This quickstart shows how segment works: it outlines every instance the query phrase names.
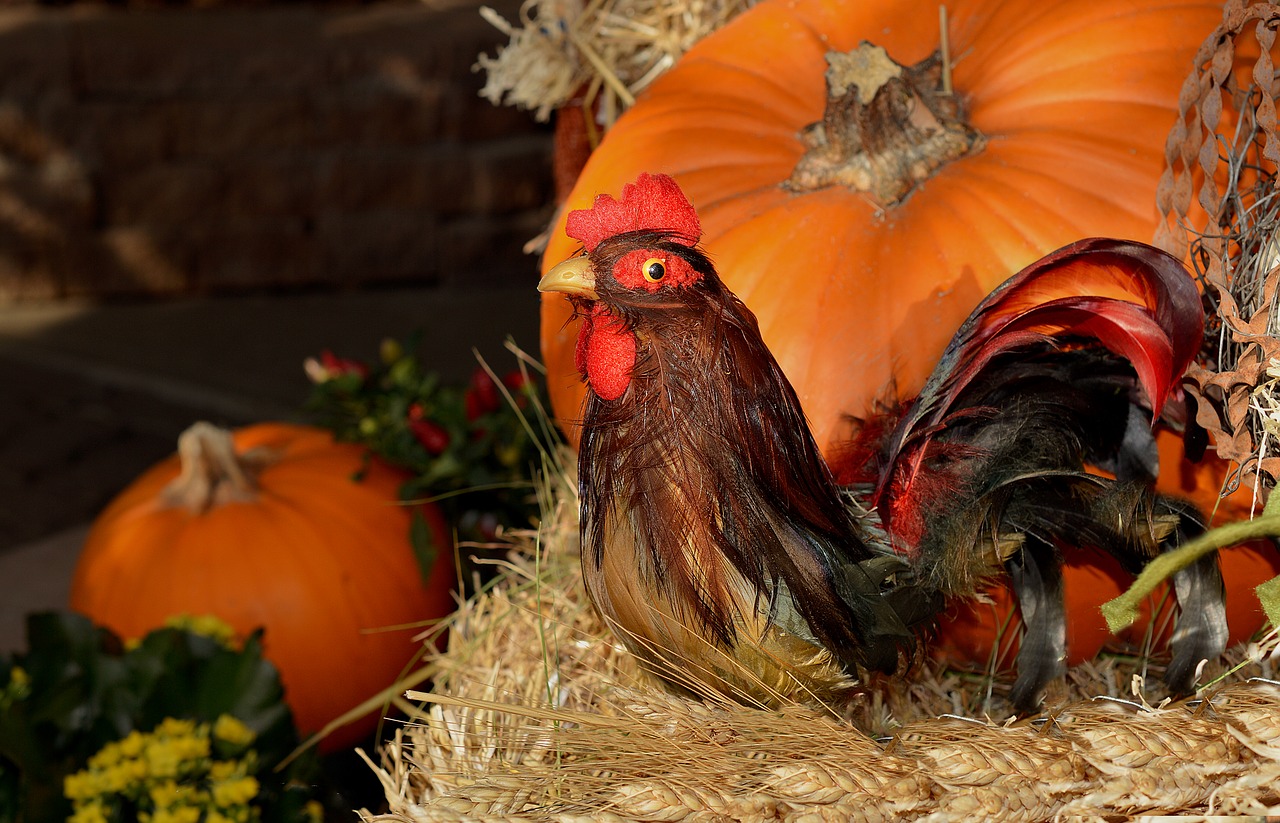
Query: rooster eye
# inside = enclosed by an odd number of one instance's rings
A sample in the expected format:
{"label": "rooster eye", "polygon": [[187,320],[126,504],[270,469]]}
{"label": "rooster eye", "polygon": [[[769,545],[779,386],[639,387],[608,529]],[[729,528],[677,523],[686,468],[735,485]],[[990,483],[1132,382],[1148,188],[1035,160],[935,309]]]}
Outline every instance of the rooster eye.
{"label": "rooster eye", "polygon": [[666,276],[666,267],[663,260],[656,258],[650,258],[642,264],[641,270],[644,276],[647,281],[655,283],[660,281]]}

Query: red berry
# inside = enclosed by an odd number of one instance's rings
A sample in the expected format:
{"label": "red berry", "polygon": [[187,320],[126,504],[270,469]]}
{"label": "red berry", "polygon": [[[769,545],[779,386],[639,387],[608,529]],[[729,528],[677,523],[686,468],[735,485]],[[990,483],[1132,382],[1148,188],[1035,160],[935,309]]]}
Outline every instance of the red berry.
{"label": "red berry", "polygon": [[524,371],[514,370],[503,376],[502,382],[514,396],[516,405],[521,409],[527,408],[529,401],[529,397],[534,391],[532,379]]}
{"label": "red berry", "polygon": [[362,379],[368,376],[369,370],[368,366],[358,361],[339,357],[327,349],[321,352],[320,359],[321,364],[331,377],[348,374],[358,374]]}
{"label": "red berry", "polygon": [[464,396],[465,410],[468,421],[473,421],[486,414],[497,411],[500,407],[500,400],[496,384],[486,371],[482,369],[478,369],[473,372],[470,385]]}
{"label": "red berry", "polygon": [[412,434],[430,455],[437,456],[446,450],[450,442],[450,436],[447,430],[439,424],[427,419],[413,419],[412,414],[408,421],[408,426]]}

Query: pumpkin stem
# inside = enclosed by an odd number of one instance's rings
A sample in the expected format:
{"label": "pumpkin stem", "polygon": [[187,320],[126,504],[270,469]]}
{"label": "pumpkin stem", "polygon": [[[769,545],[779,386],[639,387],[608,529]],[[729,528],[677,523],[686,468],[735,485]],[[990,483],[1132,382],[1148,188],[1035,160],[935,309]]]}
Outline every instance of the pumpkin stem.
{"label": "pumpkin stem", "polygon": [[828,52],[826,80],[829,95],[823,119],[805,128],[799,136],[808,149],[784,186],[792,191],[805,192],[841,185],[866,193],[882,208],[897,204],[945,163],[982,150],[985,138],[963,120],[959,99],[945,88],[946,64],[938,52],[914,66],[904,67],[892,60],[882,47],[865,42],[849,53]]}
{"label": "pumpkin stem", "polygon": [[237,455],[231,432],[207,422],[196,422],[178,437],[180,473],[163,491],[161,497],[165,504],[172,507],[182,507],[198,514],[227,503],[253,501],[258,495],[257,475],[275,459],[270,450],[258,448]]}

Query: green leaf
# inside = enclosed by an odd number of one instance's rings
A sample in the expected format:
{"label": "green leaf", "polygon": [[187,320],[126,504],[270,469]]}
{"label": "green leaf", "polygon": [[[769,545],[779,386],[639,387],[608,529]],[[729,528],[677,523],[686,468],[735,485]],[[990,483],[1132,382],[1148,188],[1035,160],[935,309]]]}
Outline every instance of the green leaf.
{"label": "green leaf", "polygon": [[[166,717],[187,717],[204,722],[214,722],[220,714],[231,714],[243,722],[258,735],[257,749],[264,759],[271,761],[283,758],[297,743],[292,716],[284,700],[284,692],[277,669],[263,657],[259,634],[250,635],[241,649],[228,648],[212,638],[174,629],[161,629],[148,634],[128,658],[134,671],[151,671],[159,664],[159,676],[146,686],[148,698],[139,718],[141,728],[150,728]],[[139,687],[143,687],[144,678],[140,678]]]}
{"label": "green leaf", "polygon": [[415,507],[412,514],[410,529],[410,543],[419,567],[420,574],[424,585],[429,583],[433,572],[438,554],[438,548],[435,544],[435,540],[428,522],[420,509]]}
{"label": "green leaf", "polygon": [[1280,575],[1257,586],[1255,590],[1264,611],[1272,626],[1280,627]]}
{"label": "green leaf", "polygon": [[17,820],[20,809],[20,775],[16,768],[9,764],[2,758],[0,758],[0,823],[10,823]]}
{"label": "green leaf", "polygon": [[0,715],[0,753],[18,771],[21,821],[65,820],[71,806],[62,794],[62,778],[79,768],[92,753],[130,727],[129,708],[137,704],[120,688],[128,679],[118,657],[107,652],[120,650],[119,639],[79,614],[50,612],[29,615],[27,621],[28,651],[14,659],[30,676],[29,696],[16,702]]}

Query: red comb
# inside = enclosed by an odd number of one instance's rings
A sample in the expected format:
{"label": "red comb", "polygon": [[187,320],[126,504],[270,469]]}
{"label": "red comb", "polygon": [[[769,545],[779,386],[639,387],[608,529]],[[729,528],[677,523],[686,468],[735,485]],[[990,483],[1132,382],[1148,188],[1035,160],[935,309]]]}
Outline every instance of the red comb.
{"label": "red comb", "polygon": [[691,246],[696,243],[701,234],[700,222],[695,210],[676,182],[668,175],[643,173],[635,182],[624,185],[620,201],[607,194],[598,195],[590,209],[571,211],[567,218],[566,232],[569,236],[582,242],[589,253],[604,240],[621,233],[643,230],[669,232],[677,242]]}

